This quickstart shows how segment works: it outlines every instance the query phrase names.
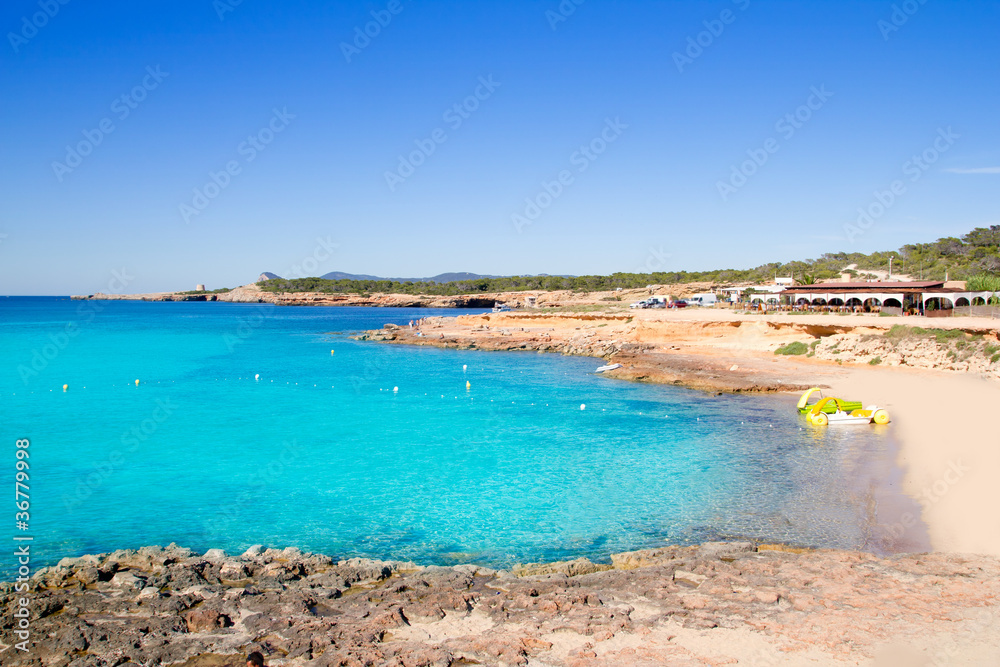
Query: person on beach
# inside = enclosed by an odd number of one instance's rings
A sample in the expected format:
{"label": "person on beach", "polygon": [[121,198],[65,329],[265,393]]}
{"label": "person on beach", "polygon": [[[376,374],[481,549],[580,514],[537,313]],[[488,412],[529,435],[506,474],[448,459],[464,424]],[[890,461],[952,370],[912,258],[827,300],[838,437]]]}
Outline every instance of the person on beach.
{"label": "person on beach", "polygon": [[262,655],[260,652],[254,651],[247,656],[246,663],[246,667],[264,667],[264,660]]}

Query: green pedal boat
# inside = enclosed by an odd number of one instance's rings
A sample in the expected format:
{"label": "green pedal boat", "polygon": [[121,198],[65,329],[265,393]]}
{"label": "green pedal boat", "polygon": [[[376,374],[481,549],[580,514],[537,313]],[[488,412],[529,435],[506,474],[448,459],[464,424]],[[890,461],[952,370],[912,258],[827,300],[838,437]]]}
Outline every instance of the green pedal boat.
{"label": "green pedal boat", "polygon": [[[859,401],[848,401],[839,400],[835,401],[829,401],[820,408],[823,413],[832,414],[838,411],[838,403],[841,410],[848,412],[854,410],[863,409],[863,404]],[[809,399],[818,392],[818,400],[823,398],[821,389],[817,387],[813,387],[804,392],[797,405],[798,410],[800,414],[805,414],[812,410],[816,403],[809,403]]]}

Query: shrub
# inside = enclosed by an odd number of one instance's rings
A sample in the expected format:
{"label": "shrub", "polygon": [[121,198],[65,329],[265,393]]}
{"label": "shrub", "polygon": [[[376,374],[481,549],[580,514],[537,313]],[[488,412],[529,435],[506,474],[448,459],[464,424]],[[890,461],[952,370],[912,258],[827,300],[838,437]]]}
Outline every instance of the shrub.
{"label": "shrub", "polygon": [[966,333],[960,329],[924,329],[920,327],[911,327],[904,325],[895,325],[884,335],[888,338],[897,339],[912,337],[925,336],[934,337],[938,343],[945,343],[951,340],[959,339],[966,340]]}
{"label": "shrub", "polygon": [[968,277],[966,289],[969,291],[979,291],[1000,292],[1000,276],[986,273],[981,273]]}
{"label": "shrub", "polygon": [[882,358],[879,356],[877,356],[868,361],[869,365],[878,365],[882,363]]}
{"label": "shrub", "polygon": [[938,343],[943,343],[957,339],[965,340],[967,334],[963,331],[958,329],[932,329],[927,332],[934,336]]}
{"label": "shrub", "polygon": [[908,337],[912,335],[918,335],[918,332],[923,334],[923,330],[918,327],[911,327],[904,325],[897,325],[892,326],[889,331],[885,335],[886,337],[895,339]]}
{"label": "shrub", "polygon": [[805,354],[809,351],[809,347],[806,344],[796,341],[783,346],[782,346],[775,350],[775,355],[801,355]]}

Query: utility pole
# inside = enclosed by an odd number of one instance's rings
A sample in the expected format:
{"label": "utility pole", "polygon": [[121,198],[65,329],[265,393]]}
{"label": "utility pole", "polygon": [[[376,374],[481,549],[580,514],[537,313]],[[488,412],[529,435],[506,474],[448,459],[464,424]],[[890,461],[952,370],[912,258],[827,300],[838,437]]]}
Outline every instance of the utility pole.
{"label": "utility pole", "polygon": [[890,255],[889,260],[889,265],[888,278],[887,280],[891,281],[892,275],[892,261],[893,259]]}

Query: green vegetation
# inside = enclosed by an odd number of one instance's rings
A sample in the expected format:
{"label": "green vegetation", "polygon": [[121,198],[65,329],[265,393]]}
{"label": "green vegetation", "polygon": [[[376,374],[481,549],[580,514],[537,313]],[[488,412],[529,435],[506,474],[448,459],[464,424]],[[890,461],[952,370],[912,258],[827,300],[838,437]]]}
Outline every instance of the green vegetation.
{"label": "green vegetation", "polygon": [[774,354],[779,355],[802,355],[807,353],[810,349],[806,344],[798,341],[796,341],[783,346],[782,346],[775,350]]}
{"label": "green vegetation", "polygon": [[978,285],[1000,283],[1000,224],[987,228],[978,228],[960,238],[946,237],[931,243],[906,245],[897,251],[877,252],[871,254],[838,252],[824,254],[818,259],[766,263],[752,269],[724,269],[692,272],[616,273],[606,276],[521,276],[468,280],[443,283],[419,283],[384,280],[325,280],[320,278],[276,279],[257,283],[266,292],[305,292],[361,294],[376,293],[424,294],[449,296],[463,294],[535,290],[571,290],[579,292],[610,291],[618,288],[633,289],[652,284],[661,285],[700,282],[723,284],[742,282],[769,282],[776,276],[792,276],[802,283],[808,284],[839,276],[849,264],[857,264],[857,269],[849,272],[859,276],[874,270],[887,271],[891,258],[893,274],[906,273],[918,279],[942,280],[947,276],[956,280],[967,279]]}
{"label": "green vegetation", "polygon": [[882,363],[882,358],[879,356],[877,356],[868,361],[869,365],[878,365]]}
{"label": "green vegetation", "polygon": [[807,355],[809,357],[815,356],[816,349],[820,342],[820,339],[816,339],[811,343],[809,345],[809,351]]}
{"label": "green vegetation", "polygon": [[967,334],[960,329],[942,329],[938,328],[930,329],[926,329],[919,327],[912,327],[904,325],[895,325],[884,335],[888,338],[893,339],[901,339],[911,337],[934,337],[938,343],[945,343],[955,340],[966,340]]}
{"label": "green vegetation", "polygon": [[984,273],[980,273],[969,277],[967,281],[967,289],[970,291],[979,291],[1000,292],[1000,275],[992,275]]}

